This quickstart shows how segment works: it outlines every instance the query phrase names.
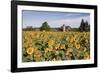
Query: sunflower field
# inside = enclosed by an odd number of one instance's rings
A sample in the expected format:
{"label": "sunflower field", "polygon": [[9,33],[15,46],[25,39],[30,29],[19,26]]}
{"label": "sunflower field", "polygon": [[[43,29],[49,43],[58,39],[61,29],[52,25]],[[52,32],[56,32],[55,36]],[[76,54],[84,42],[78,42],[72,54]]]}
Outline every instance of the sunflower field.
{"label": "sunflower field", "polygon": [[90,32],[49,32],[43,31],[45,32],[37,31],[23,31],[22,34],[22,61],[25,62],[34,62],[49,61],[57,61],[72,60],[86,60],[90,58]]}

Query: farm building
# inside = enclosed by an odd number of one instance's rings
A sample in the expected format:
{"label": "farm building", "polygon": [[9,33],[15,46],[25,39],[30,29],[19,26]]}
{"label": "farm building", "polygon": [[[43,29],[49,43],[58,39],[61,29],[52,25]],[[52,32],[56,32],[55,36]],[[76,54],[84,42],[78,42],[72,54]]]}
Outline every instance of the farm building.
{"label": "farm building", "polygon": [[64,23],[61,27],[61,28],[63,32],[67,31],[71,31],[71,27],[70,26],[66,26]]}

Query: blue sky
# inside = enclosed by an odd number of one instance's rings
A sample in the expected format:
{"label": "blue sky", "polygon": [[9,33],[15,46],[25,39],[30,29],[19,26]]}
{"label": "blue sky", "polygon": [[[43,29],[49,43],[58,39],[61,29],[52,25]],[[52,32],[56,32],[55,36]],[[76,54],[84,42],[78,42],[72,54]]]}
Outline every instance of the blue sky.
{"label": "blue sky", "polygon": [[60,27],[64,24],[67,26],[75,27],[79,27],[81,21],[83,18],[86,22],[87,19],[88,23],[90,23],[90,14],[88,13],[83,13],[69,12],[58,12],[48,11],[50,12],[46,11],[39,11],[27,10],[23,10],[22,13],[23,22],[22,20],[23,24],[23,28],[28,27],[26,26],[39,27],[43,24],[42,23],[46,21],[46,23],[47,21],[51,28],[52,27]]}

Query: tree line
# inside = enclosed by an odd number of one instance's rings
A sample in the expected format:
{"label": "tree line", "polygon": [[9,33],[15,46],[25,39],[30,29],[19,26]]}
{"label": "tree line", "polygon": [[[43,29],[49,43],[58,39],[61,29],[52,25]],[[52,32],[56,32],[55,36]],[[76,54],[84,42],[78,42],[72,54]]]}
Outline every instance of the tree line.
{"label": "tree line", "polygon": [[[84,19],[82,19],[79,27],[77,28],[71,28],[71,31],[77,31],[81,32],[85,31],[86,32],[90,31],[90,25],[87,20],[85,23]],[[37,29],[41,31],[45,31],[43,30],[47,31],[51,31],[52,29],[48,23],[49,22],[45,22],[41,24],[43,25],[39,28],[33,28],[32,26],[24,28],[22,29],[28,31],[26,30],[30,31],[33,31]]]}

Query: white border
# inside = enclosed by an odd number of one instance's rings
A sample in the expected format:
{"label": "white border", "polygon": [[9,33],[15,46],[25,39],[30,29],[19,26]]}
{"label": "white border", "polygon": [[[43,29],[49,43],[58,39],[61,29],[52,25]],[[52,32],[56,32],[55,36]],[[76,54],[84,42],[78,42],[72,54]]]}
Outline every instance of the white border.
{"label": "white border", "polygon": [[[76,65],[81,64],[93,64],[94,62],[94,10],[90,9],[83,9],[69,8],[65,8],[51,7],[44,7],[40,6],[42,7],[38,6],[27,6],[19,5],[18,8],[18,12],[16,13],[18,13],[17,17],[18,23],[17,27],[18,33],[17,38],[18,36],[18,42],[17,40],[18,45],[17,48],[18,46],[17,50],[18,48],[17,53],[17,58],[18,56],[17,63],[18,65],[17,66],[18,68],[33,67],[47,66],[51,66],[64,65],[73,65],[78,64]],[[66,61],[62,61],[52,62],[54,61],[50,62],[34,62],[22,63],[22,40],[21,42],[22,38],[22,10],[36,10],[40,11],[38,10],[43,11],[54,11],[69,12],[79,12],[86,13],[90,13],[90,27],[91,25],[90,30],[91,28],[90,32],[91,36],[90,34],[90,59],[88,60],[72,60],[68,61],[70,60]]]}

